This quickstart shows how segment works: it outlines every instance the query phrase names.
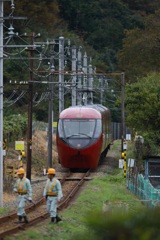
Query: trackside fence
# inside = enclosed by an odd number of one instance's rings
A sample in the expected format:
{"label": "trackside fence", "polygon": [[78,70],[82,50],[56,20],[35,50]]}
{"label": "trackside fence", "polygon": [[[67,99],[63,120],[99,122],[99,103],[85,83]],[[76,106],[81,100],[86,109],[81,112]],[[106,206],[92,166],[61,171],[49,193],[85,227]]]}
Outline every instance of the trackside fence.
{"label": "trackside fence", "polygon": [[138,175],[132,178],[128,179],[127,180],[127,185],[128,189],[141,199],[144,200],[143,203],[149,207],[155,207],[160,205],[160,189],[154,188],[149,179],[145,179],[145,178],[142,174],[138,174]]}

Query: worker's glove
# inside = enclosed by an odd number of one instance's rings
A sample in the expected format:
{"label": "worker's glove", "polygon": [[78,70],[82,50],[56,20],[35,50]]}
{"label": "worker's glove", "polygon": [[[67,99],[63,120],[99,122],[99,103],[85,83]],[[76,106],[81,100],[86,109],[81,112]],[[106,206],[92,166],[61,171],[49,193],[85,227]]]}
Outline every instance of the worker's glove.
{"label": "worker's glove", "polygon": [[30,197],[28,198],[29,202],[32,202],[32,198]]}
{"label": "worker's glove", "polygon": [[46,196],[43,196],[43,201],[45,202],[47,200]]}

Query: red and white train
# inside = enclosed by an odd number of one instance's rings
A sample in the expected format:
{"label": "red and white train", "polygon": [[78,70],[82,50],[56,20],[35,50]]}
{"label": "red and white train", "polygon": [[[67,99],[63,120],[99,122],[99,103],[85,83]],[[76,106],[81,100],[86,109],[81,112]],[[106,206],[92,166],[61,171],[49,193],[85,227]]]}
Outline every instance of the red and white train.
{"label": "red and white train", "polygon": [[76,106],[70,107],[62,111],[59,116],[56,139],[59,159],[60,163],[63,167],[73,169],[77,168],[82,169],[93,168],[97,168],[100,159],[106,155],[111,143],[111,117],[109,109],[101,105],[97,105],[93,104],[93,105],[80,106]]}

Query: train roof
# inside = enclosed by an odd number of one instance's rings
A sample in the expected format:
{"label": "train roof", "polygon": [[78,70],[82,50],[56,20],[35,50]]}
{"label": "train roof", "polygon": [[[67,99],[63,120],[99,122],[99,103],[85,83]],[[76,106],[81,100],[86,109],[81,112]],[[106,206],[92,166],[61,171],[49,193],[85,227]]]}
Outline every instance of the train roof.
{"label": "train roof", "polygon": [[105,111],[109,111],[110,110],[106,107],[100,104],[92,104],[88,105],[82,105],[72,106],[68,108],[90,108],[95,109],[101,112]]}
{"label": "train roof", "polygon": [[82,105],[72,106],[64,110],[60,113],[59,118],[101,118],[103,113],[105,112],[109,112],[109,109],[104,106],[100,105],[92,104],[94,105]]}

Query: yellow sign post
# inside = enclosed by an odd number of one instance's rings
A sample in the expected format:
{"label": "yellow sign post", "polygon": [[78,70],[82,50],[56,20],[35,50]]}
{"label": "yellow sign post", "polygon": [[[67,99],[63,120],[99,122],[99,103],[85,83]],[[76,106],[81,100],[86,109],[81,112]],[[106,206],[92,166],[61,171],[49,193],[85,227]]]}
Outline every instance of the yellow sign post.
{"label": "yellow sign post", "polygon": [[23,150],[24,150],[24,141],[15,141],[15,150],[20,150],[18,151]]}
{"label": "yellow sign post", "polygon": [[18,157],[18,158],[20,162],[20,167],[23,167],[22,157],[25,157],[24,146],[25,148],[24,141],[16,141],[15,144],[15,150],[18,150],[20,153]]}

